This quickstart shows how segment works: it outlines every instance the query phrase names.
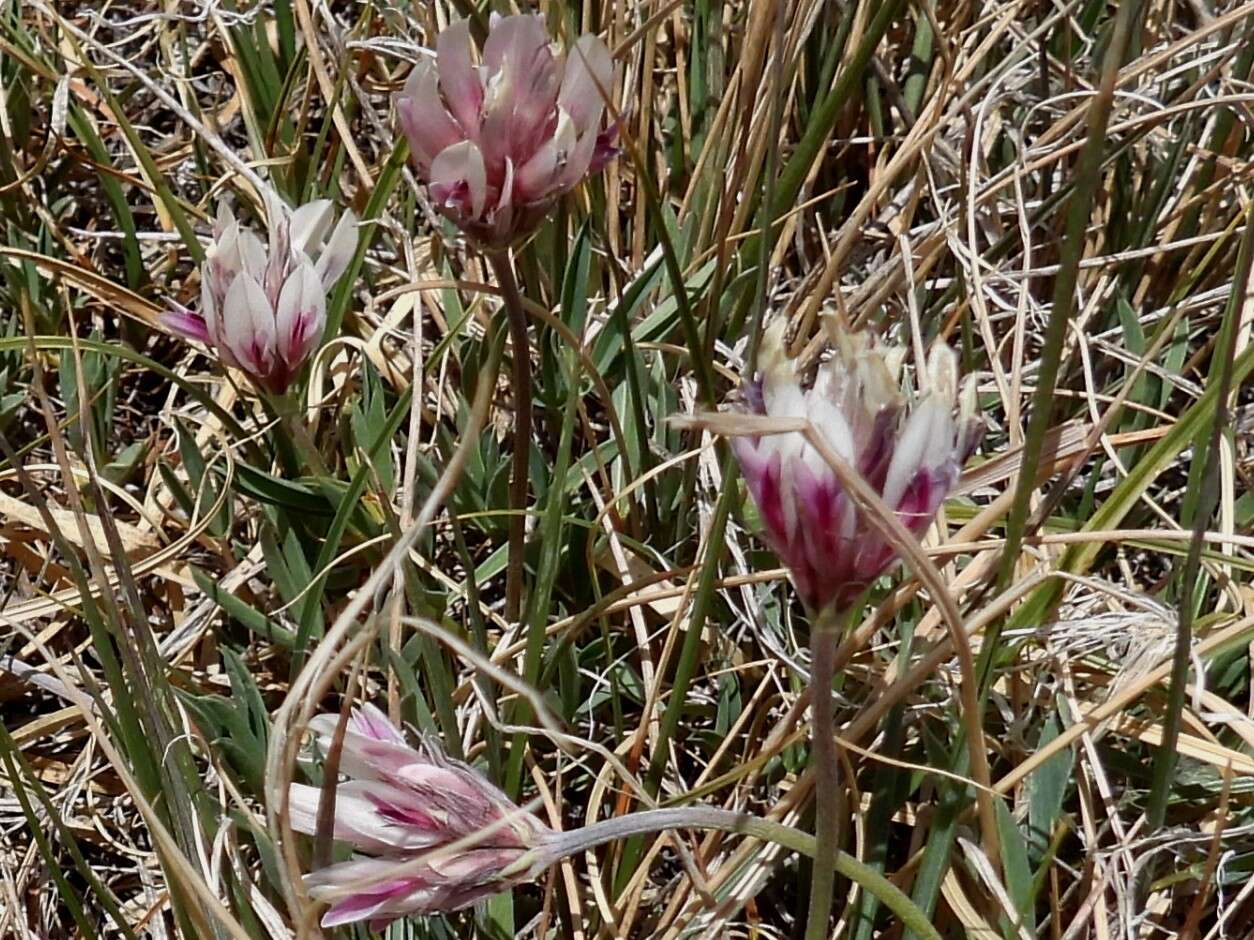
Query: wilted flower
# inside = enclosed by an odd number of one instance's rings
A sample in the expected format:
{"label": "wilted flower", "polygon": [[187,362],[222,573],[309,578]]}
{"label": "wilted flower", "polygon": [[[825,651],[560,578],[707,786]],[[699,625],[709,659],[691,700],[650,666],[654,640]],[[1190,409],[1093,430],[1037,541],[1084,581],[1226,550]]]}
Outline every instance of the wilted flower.
{"label": "wilted flower", "polygon": [[175,333],[213,347],[226,365],[242,370],[262,388],[274,394],[284,393],[318,343],[325,325],[327,293],[346,269],[356,246],[356,217],[348,210],[328,236],[333,214],[330,200],[317,200],[292,211],[275,201],[271,201],[268,248],[254,231],[240,225],[226,204],[221,204],[213,228],[213,238],[201,270],[201,300],[199,312],[180,307],[162,314],[162,322]]}
{"label": "wilted flower", "polygon": [[[344,736],[339,770],[350,779],[337,785],[332,836],[376,857],[341,862],[305,876],[312,897],[332,904],[322,920],[323,927],[368,919],[374,929],[400,916],[458,910],[530,876],[532,868],[524,859],[555,834],[535,816],[519,808],[471,767],[448,759],[434,749],[415,750],[378,709],[366,704],[351,715]],[[316,833],[321,788],[292,783],[289,804],[292,828],[303,833]],[[327,751],[339,716],[321,715],[309,722],[323,754]]]}
{"label": "wilted flower", "polygon": [[[856,470],[909,530],[919,536],[928,526],[979,440],[982,425],[975,415],[974,385],[966,383],[957,417],[958,368],[955,353],[941,342],[933,348],[926,366],[927,381],[921,395],[906,409],[898,378],[905,351],[899,347],[884,347],[868,336],[832,328],[835,354],[820,366],[813,385],[805,390],[785,344],[786,321],[776,318],[765,331],[760,351],[760,377],[745,386],[748,411],[775,418],[806,418],[839,457]],[[736,437],[732,443],[750,492],[760,512],[768,540],[788,568],[800,596],[811,610],[845,609],[895,560],[895,549],[856,505],[822,455],[797,431],[757,437]]]}
{"label": "wilted flower", "polygon": [[421,58],[395,100],[401,126],[409,142],[413,163],[440,211],[474,239],[487,246],[504,246],[535,229],[557,197],[575,187],[587,174],[598,172],[615,153],[616,126],[603,130],[604,101],[613,81],[611,54],[599,38],[584,34],[565,58],[553,52],[543,18],[536,15],[494,16],[479,64],[475,63],[467,20],[452,23],[437,37],[435,62]]}

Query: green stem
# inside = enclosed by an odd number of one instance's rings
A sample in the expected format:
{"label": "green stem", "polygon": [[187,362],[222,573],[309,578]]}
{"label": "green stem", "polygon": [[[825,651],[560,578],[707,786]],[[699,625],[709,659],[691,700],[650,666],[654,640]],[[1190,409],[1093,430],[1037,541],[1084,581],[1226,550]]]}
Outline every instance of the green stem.
{"label": "green stem", "polygon": [[[563,859],[612,841],[673,829],[703,829],[735,833],[772,843],[815,859],[817,850],[814,838],[794,828],[758,817],[713,807],[694,806],[665,808],[634,813],[605,820],[565,833],[556,834],[552,841],[537,849],[529,867],[535,874]],[[940,935],[920,909],[899,889],[881,874],[846,853],[836,852],[831,870],[856,883],[892,911],[905,927],[925,940],[940,940]]]}
{"label": "green stem", "polygon": [[512,388],[515,404],[511,476],[509,491],[509,526],[505,616],[507,621],[516,622],[521,615],[525,542],[525,516],[529,478],[529,456],[531,437],[532,390],[530,349],[527,315],[507,250],[487,251],[487,257],[495,275],[503,300],[509,326],[512,351]]}
{"label": "green stem", "polygon": [[[1052,408],[1067,326],[1074,312],[1079,268],[1086,242],[1085,237],[1100,179],[1107,128],[1113,105],[1116,80],[1139,2],[1125,2],[1119,6],[1111,39],[1103,63],[1099,87],[1088,108],[1088,134],[1076,167],[1076,183],[1068,205],[1065,231],[1061,241],[1059,271],[1055,278],[1052,302],[1023,449],[1021,471],[1016,482],[1014,501],[1007,521],[998,582],[999,591],[1010,584],[1026,532],[1030,497],[1036,487],[1035,470],[1040,461],[1044,439],[1052,418]],[[987,688],[1000,636],[1000,625],[994,625],[982,645],[980,671],[982,688]]]}
{"label": "green stem", "polygon": [[1212,373],[1218,392],[1208,445],[1203,447],[1200,433],[1194,448],[1194,460],[1204,461],[1200,499],[1193,521],[1193,528],[1180,584],[1179,616],[1163,726],[1163,740],[1155,755],[1146,814],[1148,832],[1153,833],[1164,825],[1177,762],[1177,748],[1192,649],[1193,623],[1198,600],[1195,595],[1198,588],[1204,534],[1219,502],[1221,447],[1225,433],[1231,422],[1228,406],[1232,385],[1238,323],[1254,261],[1254,203],[1246,212],[1246,229],[1241,242],[1233,285],[1221,331],[1215,349]]}
{"label": "green stem", "polygon": [[839,638],[840,615],[829,606],[814,618],[811,630],[811,724],[812,758],[815,780],[815,853],[805,940],[826,940],[832,910],[836,860],[839,854],[840,824],[843,811],[840,787],[839,759],[834,734],[834,713],[832,697],[832,684],[835,667],[835,653]]}

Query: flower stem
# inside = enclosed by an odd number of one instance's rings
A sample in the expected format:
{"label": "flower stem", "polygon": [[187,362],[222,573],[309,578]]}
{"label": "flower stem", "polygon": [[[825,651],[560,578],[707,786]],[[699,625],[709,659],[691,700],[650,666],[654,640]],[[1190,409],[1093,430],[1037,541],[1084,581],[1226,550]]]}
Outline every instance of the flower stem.
{"label": "flower stem", "polygon": [[811,735],[815,782],[815,851],[805,940],[826,940],[833,901],[836,862],[839,852],[840,828],[843,801],[840,786],[837,746],[835,741],[832,690],[836,648],[839,641],[839,614],[830,606],[815,617],[811,629]]}
{"label": "flower stem", "polygon": [[[814,858],[816,871],[818,867],[817,850],[814,837],[786,825],[750,815],[713,807],[691,806],[658,809],[633,813],[605,820],[568,832],[557,834],[537,850],[532,870],[538,872],[566,858],[608,842],[669,829],[700,829],[730,832],[773,843],[795,852]],[[856,883],[892,911],[905,927],[921,940],[940,940],[940,936],[922,911],[899,889],[881,874],[844,852],[836,851],[832,860],[831,869]]]}
{"label": "flower stem", "polygon": [[525,513],[528,494],[532,401],[530,348],[527,317],[508,251],[501,250],[486,252],[502,296],[509,326],[512,351],[512,389],[515,405],[509,502],[508,553],[505,618],[511,622],[517,621],[521,615],[525,545]]}

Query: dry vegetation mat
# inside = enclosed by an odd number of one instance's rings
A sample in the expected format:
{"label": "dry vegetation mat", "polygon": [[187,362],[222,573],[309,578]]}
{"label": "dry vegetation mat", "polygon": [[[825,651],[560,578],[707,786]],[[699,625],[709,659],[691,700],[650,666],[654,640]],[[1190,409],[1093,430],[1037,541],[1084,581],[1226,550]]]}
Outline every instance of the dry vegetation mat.
{"label": "dry vegetation mat", "polygon": [[0,937],[402,938],[1237,938],[1254,936],[1254,462],[1254,286],[1254,3],[1213,0],[665,0],[472,4],[469,0],[0,0]]}

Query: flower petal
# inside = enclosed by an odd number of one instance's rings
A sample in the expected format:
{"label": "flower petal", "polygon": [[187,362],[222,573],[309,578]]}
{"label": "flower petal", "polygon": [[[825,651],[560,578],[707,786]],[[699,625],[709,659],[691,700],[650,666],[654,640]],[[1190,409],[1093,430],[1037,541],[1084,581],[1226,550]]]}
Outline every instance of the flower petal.
{"label": "flower petal", "polygon": [[502,174],[505,158],[511,157],[517,165],[528,160],[552,131],[555,120],[555,105],[562,77],[549,46],[549,38],[542,16],[523,15],[500,18],[492,29],[484,46],[484,60],[488,78],[482,112],[480,139],[486,164],[495,181]]}
{"label": "flower petal", "polygon": [[464,219],[471,220],[481,217],[485,209],[487,198],[487,180],[483,154],[473,142],[461,141],[442,150],[431,163],[429,188],[433,197],[442,207],[453,209]]}
{"label": "flower petal", "polygon": [[[430,847],[446,840],[436,821],[429,816],[423,817],[414,797],[395,787],[379,781],[348,781],[338,786],[335,799],[332,837],[339,841],[346,842],[363,851],[383,853],[399,850],[411,851]],[[321,787],[292,783],[289,792],[289,820],[293,830],[312,835],[317,833],[319,807],[321,803]]]}
{"label": "flower petal", "polygon": [[326,320],[325,297],[322,281],[307,261],[286,279],[282,287],[275,315],[276,337],[278,354],[290,372],[296,372],[320,337]]}
{"label": "flower petal", "polygon": [[172,332],[181,337],[205,343],[211,343],[210,335],[204,317],[186,308],[180,306],[175,309],[167,310],[159,314],[159,321]]}
{"label": "flower petal", "polygon": [[260,284],[264,276],[267,263],[267,252],[265,244],[251,229],[241,229],[236,245],[239,259],[239,266],[237,270],[246,272]]}
{"label": "flower petal", "polygon": [[256,378],[265,378],[273,367],[275,351],[275,324],[274,313],[262,287],[252,275],[246,272],[240,272],[227,292],[222,313],[221,331],[225,346],[229,349],[239,366]]}
{"label": "flower petal", "polygon": [[938,465],[952,456],[953,422],[945,407],[930,396],[920,401],[906,420],[897,443],[885,478],[883,498],[888,507],[897,509],[905,492],[921,469]]}
{"label": "flower petal", "polygon": [[480,112],[484,95],[484,89],[478,71],[472,61],[469,21],[464,18],[451,24],[438,35],[436,46],[440,89],[449,110],[467,137],[476,140],[479,130]]}
{"label": "flower petal", "polygon": [[214,239],[220,239],[225,232],[230,226],[235,224],[235,218],[233,213],[225,201],[220,201],[212,230]]}
{"label": "flower petal", "polygon": [[349,209],[341,217],[331,235],[322,248],[317,263],[316,269],[324,290],[330,290],[347,268],[356,250],[357,244],[357,216]]}
{"label": "flower petal", "polygon": [[592,131],[598,131],[607,96],[612,93],[613,63],[609,50],[596,35],[586,34],[580,37],[567,56],[564,77],[558,97],[558,105],[569,114],[580,135]]}
{"label": "flower petal", "polygon": [[565,111],[559,111],[557,127],[552,137],[544,142],[534,156],[519,168],[514,181],[514,194],[521,203],[535,203],[554,193],[560,172],[577,144],[575,125]]}
{"label": "flower petal", "polygon": [[333,218],[333,205],[331,199],[318,199],[305,204],[291,212],[290,221],[290,229],[291,247],[293,251],[312,254],[314,248],[322,244]]}
{"label": "flower petal", "polygon": [[440,97],[436,67],[430,60],[423,58],[414,66],[403,90],[396,97],[395,104],[402,130],[410,145],[412,159],[420,174],[426,175],[435,156],[465,136],[449,115]]}
{"label": "flower petal", "polygon": [[406,739],[401,730],[397,728],[379,708],[369,703],[365,703],[353,711],[348,723],[348,729],[363,736],[406,746]]}

